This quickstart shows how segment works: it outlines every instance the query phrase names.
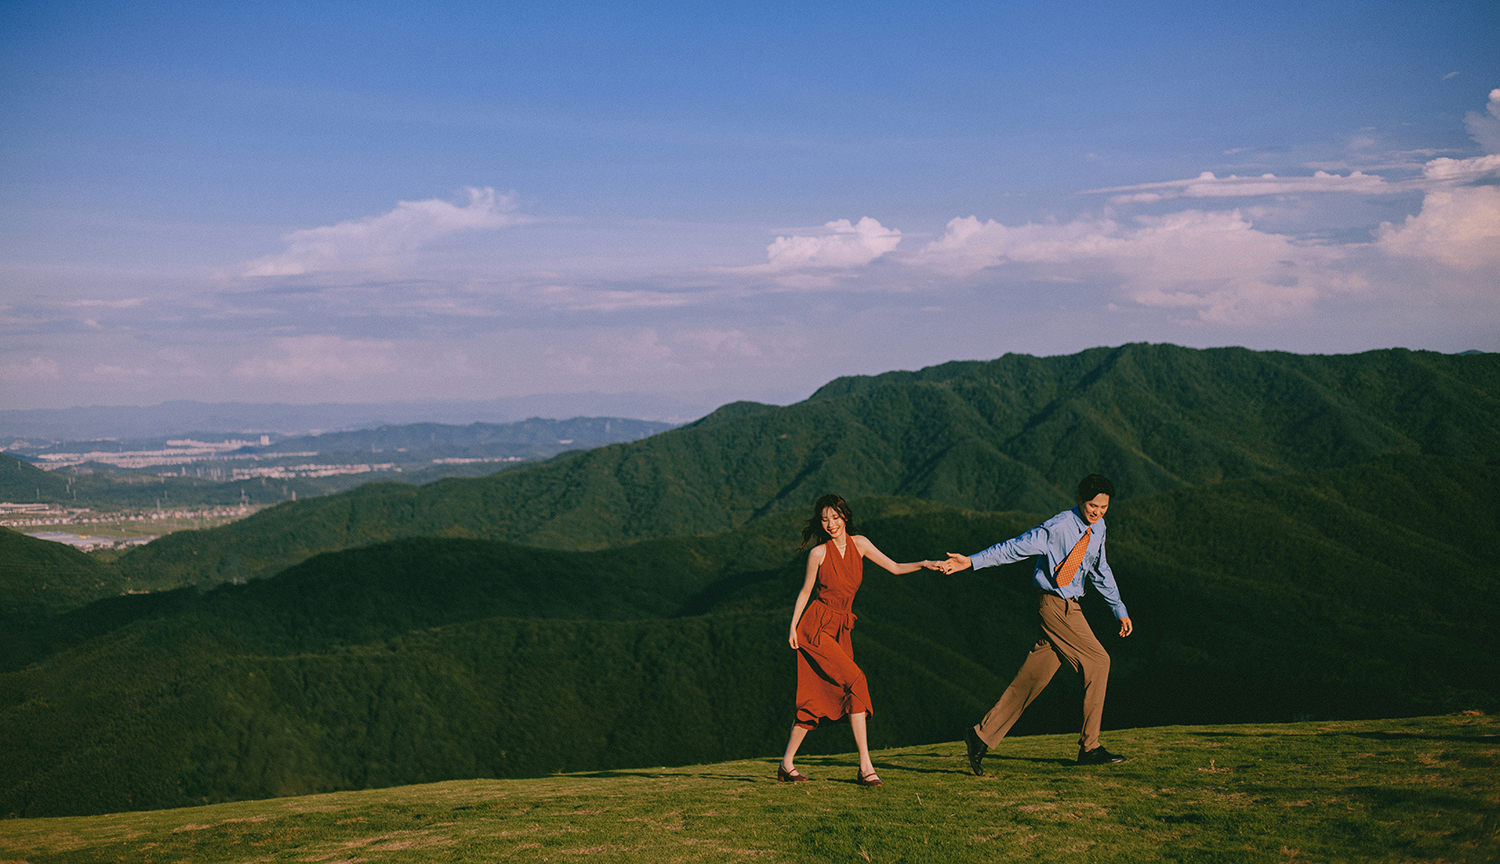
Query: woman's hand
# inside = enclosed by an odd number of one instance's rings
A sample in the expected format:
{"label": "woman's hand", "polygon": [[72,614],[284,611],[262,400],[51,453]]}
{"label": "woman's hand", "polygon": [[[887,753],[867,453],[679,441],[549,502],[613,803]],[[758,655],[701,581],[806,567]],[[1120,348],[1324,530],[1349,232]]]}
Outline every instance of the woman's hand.
{"label": "woman's hand", "polygon": [[800,648],[797,636],[796,629],[792,628],[790,631],[788,640],[790,647],[794,650],[800,650]]}
{"label": "woman's hand", "polygon": [[944,562],[941,562],[929,560],[925,560],[920,563],[923,568],[931,570],[944,571]]}

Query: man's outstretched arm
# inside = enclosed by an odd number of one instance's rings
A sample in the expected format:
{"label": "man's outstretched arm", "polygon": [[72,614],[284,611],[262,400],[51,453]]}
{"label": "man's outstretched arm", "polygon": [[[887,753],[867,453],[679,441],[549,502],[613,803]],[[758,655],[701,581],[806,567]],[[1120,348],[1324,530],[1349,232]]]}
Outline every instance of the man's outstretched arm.
{"label": "man's outstretched arm", "polygon": [[1018,536],[1002,542],[972,556],[968,556],[957,553],[948,553],[948,560],[943,563],[942,568],[944,573],[951,573],[972,567],[979,568],[1016,562],[1033,556],[1046,554],[1048,534],[1044,523]]}

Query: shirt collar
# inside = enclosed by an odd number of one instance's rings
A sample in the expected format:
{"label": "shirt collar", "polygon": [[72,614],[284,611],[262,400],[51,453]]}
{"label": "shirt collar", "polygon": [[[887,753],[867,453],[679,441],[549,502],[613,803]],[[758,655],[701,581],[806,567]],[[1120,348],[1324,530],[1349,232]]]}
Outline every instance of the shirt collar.
{"label": "shirt collar", "polygon": [[1105,520],[1102,517],[1098,522],[1091,525],[1083,518],[1080,509],[1080,505],[1076,505],[1068,511],[1074,518],[1080,534],[1091,528],[1102,531],[1104,527]]}

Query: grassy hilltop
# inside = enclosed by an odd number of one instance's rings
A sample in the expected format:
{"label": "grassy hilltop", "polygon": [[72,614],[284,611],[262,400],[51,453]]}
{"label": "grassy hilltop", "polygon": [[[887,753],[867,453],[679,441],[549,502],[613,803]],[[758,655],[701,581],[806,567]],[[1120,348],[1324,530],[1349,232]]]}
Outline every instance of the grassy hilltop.
{"label": "grassy hilltop", "polygon": [[95,817],[0,820],[0,858],[22,858],[32,864],[248,860],[408,862],[556,861],[583,858],[608,862],[784,861],[957,862],[1088,860],[1102,862],[1314,862],[1493,861],[1500,853],[1498,725],[1492,717],[1457,716],[1378,721],[1141,729],[1112,734],[1111,744],[1136,758],[1122,765],[1079,769],[1066,763],[1071,735],[1009,739],[982,779],[965,774],[963,746],[951,743],[877,751],[873,760],[888,785],[866,790],[851,783],[856,764],[850,756],[804,758],[800,764],[816,782],[794,786],[774,783],[773,759],[587,773],[528,780],[479,780]]}
{"label": "grassy hilltop", "polygon": [[[805,553],[794,553],[798,525],[814,495],[836,490],[855,498],[856,528],[899,561],[975,550],[1021,531],[1068,503],[1071,485],[1089,469],[1112,474],[1123,493],[1110,511],[1110,558],[1138,632],[1120,641],[1101,603],[1088,610],[1114,659],[1106,726],[1384,717],[1500,707],[1500,655],[1489,636],[1500,608],[1500,421],[1500,365],[1492,355],[1455,357],[1399,351],[1329,358],[1134,345],[1058,358],[1019,357],[834,382],[806,402],[785,408],[732,404],[688,428],[478,480],[450,480],[420,488],[380,486],[278,508],[224,528],[170,536],[107,566],[80,556],[54,561],[47,544],[3,535],[7,584],[33,592],[0,628],[0,815],[84,814],[455,779],[719,761],[779,752],[790,721],[794,674],[784,636]],[[950,741],[992,703],[1035,636],[1028,564],[945,577],[925,571],[898,578],[868,567],[854,642],[875,696],[872,738],[879,747]],[[1029,710],[1017,732],[1063,732],[1078,725],[1076,685],[1064,674]],[[848,750],[848,733],[836,728],[808,739],[811,754]],[[122,586],[186,587],[119,597]]]}

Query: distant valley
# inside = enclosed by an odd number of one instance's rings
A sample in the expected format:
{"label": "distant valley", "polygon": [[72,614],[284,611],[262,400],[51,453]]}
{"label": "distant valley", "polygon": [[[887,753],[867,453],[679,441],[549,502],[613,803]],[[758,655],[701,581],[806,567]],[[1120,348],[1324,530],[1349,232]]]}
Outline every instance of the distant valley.
{"label": "distant valley", "polygon": [[200,433],[165,438],[74,441],[11,439],[0,454],[0,501],[52,506],[0,513],[0,523],[19,528],[75,526],[110,536],[209,527],[234,520],[269,505],[341,491],[377,480],[419,484],[454,476],[480,476],[575,450],[639,439],[674,427],[666,423],[619,418],[575,418],[564,420],[534,418],[512,423],[456,426],[428,423],[290,437],[266,434],[231,437]]}

